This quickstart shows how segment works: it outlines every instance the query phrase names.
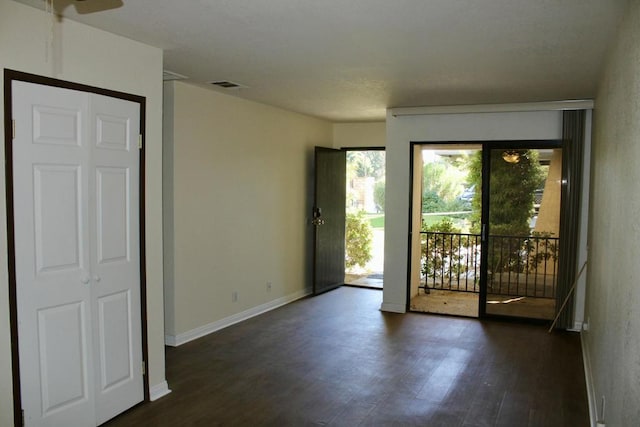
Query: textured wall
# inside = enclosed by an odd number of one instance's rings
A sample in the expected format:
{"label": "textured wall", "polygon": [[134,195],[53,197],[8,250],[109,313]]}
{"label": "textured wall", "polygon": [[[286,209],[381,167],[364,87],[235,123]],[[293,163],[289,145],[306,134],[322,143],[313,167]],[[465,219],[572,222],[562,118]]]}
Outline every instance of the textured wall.
{"label": "textured wall", "polygon": [[592,395],[600,413],[602,395],[606,398],[605,420],[608,426],[625,426],[638,425],[640,418],[640,194],[637,187],[640,180],[640,14],[640,2],[632,1],[620,29],[618,40],[611,52],[596,100],[594,116],[594,132],[589,266],[586,316],[590,323],[590,330],[583,335],[591,368],[593,383]]}

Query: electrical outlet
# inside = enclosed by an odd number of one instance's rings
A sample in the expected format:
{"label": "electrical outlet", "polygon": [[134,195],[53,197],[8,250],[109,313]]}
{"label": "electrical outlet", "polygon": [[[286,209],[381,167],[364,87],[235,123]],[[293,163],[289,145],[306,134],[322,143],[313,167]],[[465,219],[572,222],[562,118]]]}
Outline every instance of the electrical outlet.
{"label": "electrical outlet", "polygon": [[232,302],[237,302],[238,300],[238,293],[237,291],[233,291],[232,294]]}
{"label": "electrical outlet", "polygon": [[272,288],[272,283],[271,281],[267,281],[266,284],[266,290],[267,292],[271,292]]}

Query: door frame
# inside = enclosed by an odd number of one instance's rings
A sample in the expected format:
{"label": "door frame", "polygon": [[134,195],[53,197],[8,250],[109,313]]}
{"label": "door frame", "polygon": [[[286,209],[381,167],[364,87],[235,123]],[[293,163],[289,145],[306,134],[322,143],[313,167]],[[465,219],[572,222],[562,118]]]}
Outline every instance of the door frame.
{"label": "door frame", "polygon": [[[4,69],[4,123],[5,179],[7,228],[7,258],[10,326],[14,413],[14,426],[22,426],[22,405],[20,379],[17,293],[14,217],[13,170],[13,115],[12,82],[19,81],[101,95],[133,102],[139,104],[140,112],[140,121],[141,147],[139,151],[139,184],[140,292],[140,302],[142,350],[142,362],[148,367],[147,305],[146,284],[146,251],[145,228],[145,187],[146,97],[42,76],[9,69]],[[144,373],[143,380],[144,401],[149,401],[149,378],[148,370]]]}
{"label": "door frame", "polygon": [[[482,167],[482,194],[481,221],[486,227],[486,233],[489,234],[489,197],[490,153],[492,149],[527,149],[563,148],[562,139],[536,140],[516,140],[448,141],[410,141],[410,183],[415,179],[414,160],[416,146],[441,145],[481,145],[483,166]],[[487,274],[486,265],[488,253],[488,239],[481,237],[480,283],[480,291],[478,300],[478,318],[513,319],[536,323],[547,323],[543,320],[488,314],[486,310],[487,290]],[[414,186],[412,183],[409,194],[409,219],[408,248],[406,298],[406,310],[410,312],[411,284],[411,264],[414,254],[412,250],[412,236],[414,231],[412,227],[414,211],[413,202]],[[560,208],[562,211],[562,200]],[[565,175],[563,170],[562,175]]]}

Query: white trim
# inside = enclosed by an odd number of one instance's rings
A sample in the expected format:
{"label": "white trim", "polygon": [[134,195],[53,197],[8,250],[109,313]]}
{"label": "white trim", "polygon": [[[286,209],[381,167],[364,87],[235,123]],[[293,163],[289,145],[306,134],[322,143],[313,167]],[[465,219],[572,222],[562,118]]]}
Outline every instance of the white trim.
{"label": "white trim", "polygon": [[177,335],[165,335],[165,345],[176,347],[219,330],[275,309],[307,296],[313,292],[309,289],[305,289],[271,301],[211,323],[199,327]]}
{"label": "white trim", "polygon": [[581,332],[583,328],[583,322],[579,321],[575,321],[573,326],[572,328],[568,328],[567,331],[574,332]]}
{"label": "white trim", "polygon": [[406,313],[406,309],[405,305],[393,303],[384,303],[384,301],[381,305],[380,309],[381,311],[397,313],[402,313],[402,314]]}
{"label": "white trim", "polygon": [[149,397],[150,401],[154,401],[171,393],[171,391],[168,387],[168,385],[167,381],[164,381],[151,387],[149,392],[150,396]]}
{"label": "white trim", "polygon": [[437,106],[417,107],[407,107],[389,108],[392,117],[441,114],[489,113],[504,112],[521,112],[544,111],[554,111],[584,109],[594,109],[594,101],[587,99],[585,100],[573,100],[508,104],[488,104],[466,105]]}
{"label": "white trim", "polygon": [[585,379],[588,399],[588,403],[590,422],[590,426],[595,427],[597,420],[597,402],[596,393],[591,366],[590,357],[588,350],[587,340],[587,336],[583,331],[580,335],[585,375]]}

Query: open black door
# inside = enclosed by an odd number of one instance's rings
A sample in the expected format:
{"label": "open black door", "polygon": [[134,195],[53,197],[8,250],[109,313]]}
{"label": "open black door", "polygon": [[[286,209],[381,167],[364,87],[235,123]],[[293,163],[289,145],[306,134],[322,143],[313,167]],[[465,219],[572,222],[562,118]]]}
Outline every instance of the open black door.
{"label": "open black door", "polygon": [[344,284],[345,264],[345,210],[346,188],[346,154],[343,150],[315,147],[315,190],[312,217],[314,228],[313,291],[315,295],[335,288]]}

